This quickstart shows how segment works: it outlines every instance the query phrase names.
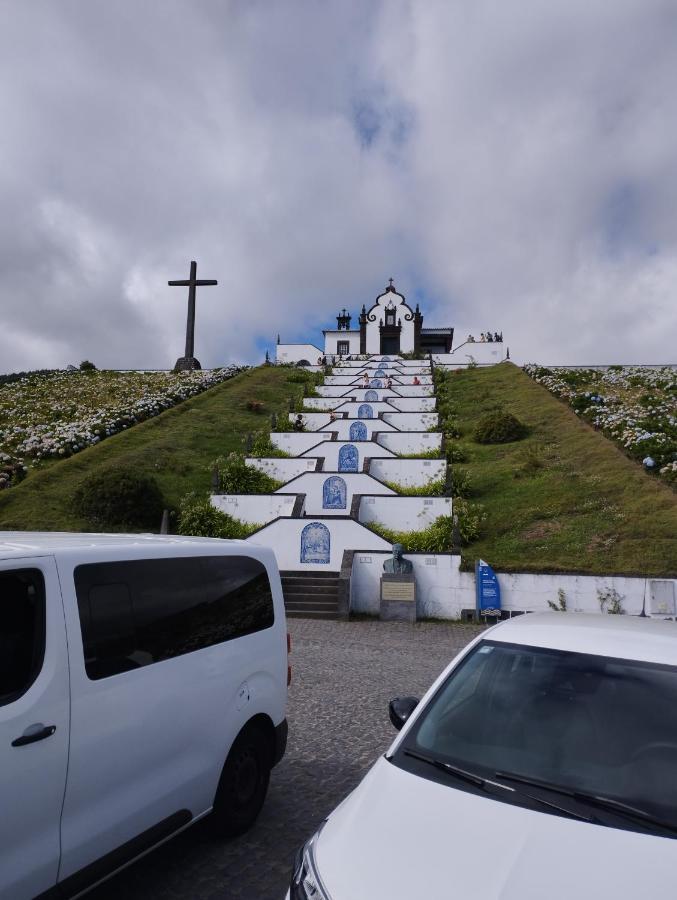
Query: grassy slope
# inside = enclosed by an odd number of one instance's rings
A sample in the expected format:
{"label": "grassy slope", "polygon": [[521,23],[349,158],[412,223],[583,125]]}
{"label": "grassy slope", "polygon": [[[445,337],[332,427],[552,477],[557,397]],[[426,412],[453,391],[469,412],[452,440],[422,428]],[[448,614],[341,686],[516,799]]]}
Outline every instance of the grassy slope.
{"label": "grassy slope", "polygon": [[[463,433],[459,442],[469,453],[469,461],[458,466],[471,474],[473,490],[470,500],[482,502],[488,515],[481,538],[466,550],[465,566],[480,557],[504,571],[549,571],[677,576],[677,497],[671,489],[650,476],[601,435],[585,424],[566,406],[508,362],[495,367],[470,370],[452,376],[452,396],[457,405]],[[481,446],[471,440],[476,421],[498,404],[530,426],[531,433],[525,440],[505,445]],[[528,466],[530,456],[540,467]]]}
{"label": "grassy slope", "polygon": [[[270,430],[270,412],[285,414],[289,397],[301,397],[301,386],[286,382],[291,370],[262,367],[235,377],[174,408],[63,461],[56,462],[43,470],[30,473],[23,483],[0,494],[0,529],[87,530],[88,524],[70,511],[70,497],[87,475],[109,465],[150,473],[156,477],[170,507],[176,508],[181,497],[191,490],[206,491],[210,488],[210,467],[215,458],[235,450],[242,450],[244,434],[258,430]],[[259,414],[246,411],[245,402],[251,399],[263,401],[265,409]]]}

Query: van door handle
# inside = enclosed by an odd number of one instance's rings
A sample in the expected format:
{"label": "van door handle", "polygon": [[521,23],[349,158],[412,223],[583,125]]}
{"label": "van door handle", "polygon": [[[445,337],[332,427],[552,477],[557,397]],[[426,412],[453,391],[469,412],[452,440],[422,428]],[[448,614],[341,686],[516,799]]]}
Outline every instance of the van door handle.
{"label": "van door handle", "polygon": [[[17,747],[22,746],[45,739],[51,736],[56,732],[56,725],[44,726],[40,724],[32,726],[21,736],[12,741],[12,746]],[[30,729],[36,729],[34,731]]]}

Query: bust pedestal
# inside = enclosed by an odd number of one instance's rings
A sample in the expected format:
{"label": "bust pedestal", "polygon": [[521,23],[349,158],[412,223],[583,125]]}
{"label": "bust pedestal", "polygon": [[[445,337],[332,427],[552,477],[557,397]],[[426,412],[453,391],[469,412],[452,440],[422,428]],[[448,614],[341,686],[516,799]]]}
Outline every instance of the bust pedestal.
{"label": "bust pedestal", "polygon": [[402,621],[412,623],[416,621],[416,587],[414,574],[393,574],[385,573],[381,576],[380,595],[380,619],[386,621]]}
{"label": "bust pedestal", "polygon": [[184,357],[178,358],[173,371],[182,371],[201,370],[201,363],[194,357]]}

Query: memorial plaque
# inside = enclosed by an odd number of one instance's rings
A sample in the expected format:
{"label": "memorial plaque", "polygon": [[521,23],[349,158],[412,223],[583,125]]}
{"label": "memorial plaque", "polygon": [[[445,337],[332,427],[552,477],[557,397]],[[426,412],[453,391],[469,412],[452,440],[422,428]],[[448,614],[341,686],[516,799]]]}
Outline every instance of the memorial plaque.
{"label": "memorial plaque", "polygon": [[380,613],[380,618],[385,621],[395,621],[416,622],[416,587],[414,574],[396,574],[384,573],[381,578]]}
{"label": "memorial plaque", "polygon": [[381,586],[381,599],[388,600],[398,600],[415,601],[415,585],[413,582],[387,581],[383,580]]}

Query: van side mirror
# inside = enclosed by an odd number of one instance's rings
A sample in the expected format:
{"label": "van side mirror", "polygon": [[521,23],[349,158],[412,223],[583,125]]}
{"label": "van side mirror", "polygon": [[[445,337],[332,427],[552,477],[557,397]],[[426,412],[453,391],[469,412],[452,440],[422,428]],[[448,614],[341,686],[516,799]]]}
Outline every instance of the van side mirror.
{"label": "van side mirror", "polygon": [[392,724],[398,731],[401,729],[419,703],[419,699],[411,696],[396,698],[392,699],[389,704],[389,717]]}

